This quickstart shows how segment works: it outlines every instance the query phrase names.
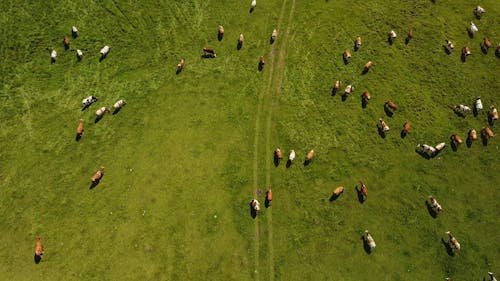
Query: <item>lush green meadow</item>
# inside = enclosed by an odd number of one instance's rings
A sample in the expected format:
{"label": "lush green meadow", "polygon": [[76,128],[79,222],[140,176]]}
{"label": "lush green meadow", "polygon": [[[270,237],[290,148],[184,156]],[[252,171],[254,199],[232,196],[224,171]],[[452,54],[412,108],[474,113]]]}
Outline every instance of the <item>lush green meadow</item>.
{"label": "lush green meadow", "polygon": [[[500,60],[491,49],[486,55],[479,49],[483,37],[488,36],[495,46],[500,42],[500,3],[496,0],[479,1],[488,12],[478,21],[472,14],[475,3],[463,0],[343,1],[260,0],[252,14],[249,10],[251,1],[202,1],[196,0],[148,1],[6,1],[0,1],[0,58],[0,266],[0,280],[442,280],[449,275],[454,280],[483,280],[489,270],[500,274],[499,171],[500,155],[498,135],[484,145],[479,139],[468,148],[465,143],[454,152],[450,146],[449,135],[458,134],[465,140],[468,129],[487,126],[487,109],[492,104],[500,107]],[[485,109],[476,116],[457,117],[448,106],[460,104],[472,105],[476,96],[481,96]],[[435,144],[446,141],[447,147],[434,159],[425,159],[414,151],[417,143]],[[95,123],[95,110],[123,98],[129,103],[120,111]],[[290,167],[273,164],[273,149],[280,146],[286,156],[294,148],[298,157]],[[344,101],[330,92],[335,79],[355,86],[355,92]],[[443,242],[449,229],[461,243],[462,250],[454,256],[449,255]],[[445,209],[436,219],[430,216],[424,201],[432,193]],[[36,235],[42,236],[46,253],[38,265],[32,260]],[[360,236],[368,228],[378,245],[371,254],[366,253]],[[370,189],[367,201],[360,204],[355,188],[361,178]],[[75,24],[81,35],[71,41],[71,50],[64,51],[62,40]],[[90,190],[90,178],[101,165],[106,168],[104,177],[96,187]],[[384,139],[378,135],[376,124],[382,116],[392,129]],[[254,220],[249,214],[250,199],[259,198],[262,210]],[[390,99],[399,105],[392,118],[384,114],[383,103]],[[271,208],[263,208],[266,185],[272,186],[274,198]],[[328,201],[333,189],[341,184],[347,188],[343,195],[333,202]],[[85,119],[85,132],[80,142],[74,139],[79,118]],[[92,94],[100,100],[82,112],[81,100]],[[201,59],[202,47],[215,48],[216,59]],[[465,30],[472,19],[480,31],[471,39]],[[454,41],[456,48],[449,56],[443,49],[446,37]],[[398,133],[407,118],[413,127],[404,139]],[[303,166],[304,156],[313,147],[317,154],[310,165]],[[467,44],[473,53],[462,63],[459,50]],[[107,58],[99,62],[99,50],[106,44],[112,48]],[[392,28],[399,34],[394,44],[389,46],[386,35]],[[373,97],[363,109],[360,96],[367,89]],[[359,51],[353,52],[353,41],[358,34],[364,41]],[[368,74],[361,75],[363,65],[370,60],[376,64]],[[242,50],[235,48],[240,31],[246,36]],[[217,41],[217,25],[225,25],[224,40]],[[342,61],[342,51],[351,50],[352,58],[348,65]],[[176,63],[185,57],[185,69],[176,76]],[[274,27],[280,32],[274,45],[268,40]],[[406,45],[403,38],[411,28],[415,38]],[[57,63],[50,64],[50,49],[58,51]],[[263,71],[257,69],[260,55],[267,59]],[[83,49],[83,61],[76,61],[75,49]],[[500,135],[497,123],[491,129]]]}

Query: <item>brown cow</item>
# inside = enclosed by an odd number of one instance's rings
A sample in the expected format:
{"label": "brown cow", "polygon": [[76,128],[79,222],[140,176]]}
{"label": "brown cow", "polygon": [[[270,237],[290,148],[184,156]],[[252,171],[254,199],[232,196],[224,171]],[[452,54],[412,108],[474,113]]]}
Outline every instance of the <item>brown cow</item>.
{"label": "brown cow", "polygon": [[489,139],[493,137],[494,137],[494,133],[492,131],[489,127],[484,127],[482,130],[482,134],[485,138]]}
{"label": "brown cow", "polygon": [[390,101],[385,102],[384,107],[388,109],[395,110],[397,109],[397,105],[393,102],[389,100]]}
{"label": "brown cow", "polygon": [[373,66],[373,62],[372,61],[368,61],[364,66],[363,73],[367,73],[372,67]]}
{"label": "brown cow", "polygon": [[362,102],[365,107],[367,103],[368,105],[368,102],[371,98],[371,93],[370,95],[369,91],[364,91],[362,95]]}
{"label": "brown cow", "polygon": [[450,136],[452,143],[456,146],[457,146],[463,143],[463,142],[460,136],[459,136],[455,134],[453,134],[452,136],[451,134],[451,138]]}
{"label": "brown cow", "polygon": [[99,182],[103,175],[104,169],[105,168],[101,166],[97,172],[92,176],[91,180],[93,184],[95,184]]}
{"label": "brown cow", "polygon": [[266,194],[265,205],[267,206],[271,205],[272,199],[273,201],[273,196],[272,191],[270,186],[268,186],[267,189]]}
{"label": "brown cow", "polygon": [[258,66],[259,70],[262,70],[265,64],[265,60],[264,56],[260,56],[259,60],[259,64]]}
{"label": "brown cow", "polygon": [[80,119],[76,131],[77,138],[81,138],[82,135],[84,131],[84,120],[82,119]]}
{"label": "brown cow", "polygon": [[281,148],[276,148],[274,152],[275,157],[280,160],[282,159],[282,153],[280,149]]}
{"label": "brown cow", "polygon": [[70,40],[68,36],[64,36],[63,41],[64,45],[66,50],[70,48]]}
{"label": "brown cow", "polygon": [[456,251],[459,251],[461,247],[460,248],[460,244],[456,238],[452,235],[450,231],[447,231],[446,234],[448,235],[449,239],[449,243],[452,248]]}
{"label": "brown cow", "polygon": [[218,39],[219,41],[223,39],[224,33],[224,27],[221,25],[219,25],[218,32]]}
{"label": "brown cow", "polygon": [[347,50],[343,52],[343,58],[345,62],[348,62],[351,57],[351,55],[349,51]]}
{"label": "brown cow", "polygon": [[413,39],[413,32],[411,29],[407,34],[407,36],[405,40],[405,43],[408,44],[409,44],[410,40]]}
{"label": "brown cow", "polygon": [[472,128],[473,129],[470,129],[468,133],[468,137],[470,141],[474,141],[477,140],[477,134],[476,130]]}
{"label": "brown cow", "polygon": [[344,186],[340,186],[336,188],[335,188],[332,194],[333,197],[337,197],[341,195],[344,191],[345,187],[344,189]]}
{"label": "brown cow", "polygon": [[306,155],[306,159],[304,159],[308,162],[312,160],[314,156],[315,151],[313,150],[315,149],[311,149],[309,153]]}
{"label": "brown cow", "polygon": [[35,256],[41,259],[41,257],[44,253],[44,248],[41,239],[42,238],[38,236],[36,237],[35,252]]}
{"label": "brown cow", "polygon": [[489,118],[491,120],[489,120],[492,125],[495,121],[497,121],[499,116],[498,117],[498,112],[496,108],[494,107],[496,106],[491,105],[490,109]]}
{"label": "brown cow", "polygon": [[406,120],[403,126],[402,132],[405,136],[408,133],[411,127],[411,125],[409,121],[410,120]]}
{"label": "brown cow", "polygon": [[341,86],[341,81],[337,80],[334,85],[333,90],[333,94],[337,93]]}
{"label": "brown cow", "polygon": [[491,48],[492,45],[490,41],[486,36],[483,40],[483,44],[482,45],[483,49],[487,52],[489,48]]}
{"label": "brown cow", "polygon": [[465,62],[465,58],[470,55],[471,55],[471,52],[469,47],[466,46],[462,48],[462,57]]}
{"label": "brown cow", "polygon": [[364,200],[366,200],[368,192],[368,190],[366,186],[362,180],[359,180],[359,182],[361,186],[359,192],[362,195]]}

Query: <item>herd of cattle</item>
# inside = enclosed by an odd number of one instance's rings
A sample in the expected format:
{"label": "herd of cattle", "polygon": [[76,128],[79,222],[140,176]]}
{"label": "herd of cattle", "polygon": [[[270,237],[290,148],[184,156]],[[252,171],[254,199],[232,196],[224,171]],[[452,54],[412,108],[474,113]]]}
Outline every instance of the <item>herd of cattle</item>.
{"label": "herd of cattle", "polygon": [[[432,158],[445,148],[446,143],[442,142],[434,146],[418,143],[416,151],[427,157]],[[443,209],[434,196],[429,196],[426,202],[430,212],[435,218]],[[365,230],[363,234],[363,240],[368,252],[372,250],[377,246],[369,230]],[[447,230],[449,250],[453,252],[460,250],[460,242]],[[35,254],[35,263],[40,262],[44,249],[40,237],[36,237]],[[451,107],[456,114],[465,117],[471,110],[469,106],[461,104]],[[377,126],[380,135],[384,138],[390,129],[386,121],[380,117]],[[361,201],[367,200],[368,189],[364,182],[360,180],[360,188],[355,187]],[[487,122],[492,126],[498,119],[498,112],[495,106],[491,104]],[[254,219],[261,210],[259,200],[255,198],[250,201],[251,214]],[[91,178],[91,187],[97,185],[105,173],[102,165]],[[397,110],[397,106],[393,101],[389,100],[384,103],[384,110],[389,117]],[[486,126],[481,129],[481,134],[484,144],[494,136],[492,129]],[[450,138],[451,145],[455,151],[463,142],[461,137],[457,134],[452,134]],[[90,96],[82,100],[82,112],[98,100],[95,96]],[[471,128],[467,135],[467,143],[469,147],[478,138],[476,129]],[[335,201],[345,190],[345,186],[339,186],[333,190],[329,201]],[[265,197],[265,204],[266,208],[270,207],[273,197],[271,187],[268,185]],[[80,118],[76,131],[76,138],[77,142],[82,136],[84,131],[84,121]],[[110,110],[106,107],[100,107],[96,112],[95,124]],[[477,97],[473,106],[473,111],[476,116],[483,108],[481,98]],[[276,167],[283,158],[283,152],[277,147],[274,151],[274,160]],[[203,48],[203,58],[216,58],[216,52],[210,48]],[[372,96],[367,90],[361,94],[362,106],[366,107]],[[312,149],[305,155],[304,166],[310,165],[316,150]],[[400,133],[403,138],[409,133],[411,126],[410,121],[406,120]],[[342,97],[344,101],[354,90],[354,86],[350,84],[345,87]],[[484,37],[481,47],[486,54],[492,45],[488,38]],[[444,46],[447,53],[451,54],[455,47],[451,40],[445,39],[446,45]],[[115,114],[126,104],[126,100],[120,99],[113,106]],[[388,33],[388,41],[391,45],[395,43],[397,36],[396,31],[392,30]],[[464,62],[471,53],[469,46],[463,46],[461,55]],[[471,21],[468,31],[472,38],[478,31],[478,27]],[[357,36],[354,41],[354,51],[357,52],[361,48],[362,42],[361,37]],[[350,50],[345,50],[342,55],[345,64],[348,64],[352,56]],[[287,161],[287,168],[291,165],[296,157],[295,151],[291,149]],[[474,9],[474,13],[478,19],[486,12],[484,8],[478,6]],[[100,60],[104,59],[110,51],[110,47],[106,45],[100,51]],[[342,82],[338,80],[333,84],[332,95],[336,94],[340,90]],[[362,73],[366,74],[375,65],[371,60],[364,65]],[[181,59],[177,65],[177,75],[184,69],[185,60]],[[70,49],[70,38],[64,35],[63,42],[65,50]],[[55,63],[57,59],[57,50],[50,50],[51,63]],[[218,29],[218,41],[222,40],[224,35],[224,28],[221,24]],[[270,41],[271,45],[277,39],[278,33],[275,28],[271,34]],[[245,38],[241,32],[238,38],[238,49],[242,48]],[[410,29],[404,42],[408,44],[415,34]],[[77,27],[73,26],[70,31],[75,40],[79,35]],[[259,70],[263,69],[265,62],[264,56],[259,57]],[[76,56],[79,61],[83,59],[83,53],[80,49],[76,49]],[[250,12],[256,8],[256,0],[252,0]],[[500,58],[500,43],[496,48],[495,54]],[[496,281],[493,273],[489,272],[490,280]]]}

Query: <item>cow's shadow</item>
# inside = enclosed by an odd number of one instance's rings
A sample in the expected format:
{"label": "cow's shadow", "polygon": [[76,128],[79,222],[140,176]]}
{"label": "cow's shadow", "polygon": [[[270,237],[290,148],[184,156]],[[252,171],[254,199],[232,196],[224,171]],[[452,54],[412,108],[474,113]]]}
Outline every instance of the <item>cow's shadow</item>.
{"label": "cow's shadow", "polygon": [[76,142],[80,141],[81,137],[82,139],[82,134],[78,134],[78,132],[75,137],[75,141],[78,141]]}
{"label": "cow's shadow", "polygon": [[176,75],[178,75],[182,72],[182,68],[180,67],[179,66],[176,70]]}
{"label": "cow's shadow", "polygon": [[403,140],[407,135],[408,133],[404,131],[406,130],[402,129],[400,132],[400,136]]}
{"label": "cow's shadow", "polygon": [[81,111],[85,111],[88,107],[90,107],[91,104],[86,104],[88,105],[84,105],[81,110]]}
{"label": "cow's shadow", "polygon": [[99,57],[99,62],[102,62],[105,58],[106,60],[107,54],[103,55],[101,55],[100,59]]}
{"label": "cow's shadow", "polygon": [[249,11],[249,13],[253,13],[254,9],[254,7],[251,7]]}
{"label": "cow's shadow", "polygon": [[274,39],[271,35],[269,42],[271,44],[273,44],[275,41],[275,37]]}
{"label": "cow's shadow", "polygon": [[112,113],[114,115],[115,115],[121,111],[121,107],[118,107],[117,109],[116,107]]}
{"label": "cow's shadow", "polygon": [[369,68],[364,67],[361,73],[362,75],[366,75],[369,71]]}
{"label": "cow's shadow", "polygon": [[271,201],[268,200],[267,195],[266,193],[266,198],[264,202],[265,208],[269,208],[271,205]]}
{"label": "cow's shadow", "polygon": [[286,163],[286,168],[289,168],[292,164],[292,162],[289,158]]}
{"label": "cow's shadow", "polygon": [[485,47],[487,46],[483,45],[485,44],[479,43],[479,45],[483,53],[483,54],[487,54],[488,52],[488,48]]}
{"label": "cow's shadow", "polygon": [[452,257],[455,256],[455,253],[453,249],[449,243],[447,242],[442,238],[441,237],[441,241],[446,250],[447,254]]}
{"label": "cow's shadow", "polygon": [[223,37],[223,34],[219,32],[218,33],[217,37],[218,41],[222,41]]}
{"label": "cow's shadow", "polygon": [[477,117],[479,113],[476,107],[474,106],[472,110],[474,118],[475,117]]}
{"label": "cow's shadow", "polygon": [[450,145],[453,151],[456,152],[458,151],[458,146],[455,141],[452,140],[454,139],[450,139]]}
{"label": "cow's shadow", "polygon": [[264,66],[264,64],[263,63],[259,61],[258,66],[258,70],[261,71],[263,70]]}
{"label": "cow's shadow", "polygon": [[363,234],[361,237],[361,239],[363,242],[363,246],[364,250],[368,255],[372,253],[372,249],[368,244],[367,240]]}
{"label": "cow's shadow", "polygon": [[392,117],[394,114],[394,112],[389,109],[388,106],[384,106],[384,110],[385,114],[389,117]]}
{"label": "cow's shadow", "polygon": [[488,144],[488,137],[483,133],[481,133],[481,138],[483,146],[487,146]]}
{"label": "cow's shadow", "polygon": [[462,53],[461,56],[461,60],[464,64],[466,61],[466,57],[468,56],[464,53]]}
{"label": "cow's shadow", "polygon": [[302,164],[305,166],[311,165],[310,164],[312,160],[313,159],[305,159],[304,163]]}
{"label": "cow's shadow", "polygon": [[343,57],[343,61],[344,65],[350,64],[349,63],[349,59],[344,56]]}
{"label": "cow's shadow", "polygon": [[495,121],[490,114],[488,117],[488,124],[491,126],[493,126],[495,122]]}
{"label": "cow's shadow", "polygon": [[417,149],[416,148],[416,153],[417,153],[424,158],[428,160],[432,158],[434,157],[430,155],[429,155],[426,153],[422,151],[420,151]]}
{"label": "cow's shadow", "polygon": [[254,219],[255,219],[257,215],[257,211],[253,208],[252,203],[251,201],[249,205],[250,213],[251,217]]}
{"label": "cow's shadow", "polygon": [[274,153],[273,162],[276,168],[280,163],[281,159],[275,154],[277,153]]}
{"label": "cow's shadow", "polygon": [[379,126],[377,126],[378,133],[381,138],[384,139],[386,138],[387,133]]}
{"label": "cow's shadow", "polygon": [[345,93],[343,94],[342,94],[341,98],[342,102],[345,102],[349,96],[349,93]]}
{"label": "cow's shadow", "polygon": [[474,33],[468,28],[466,28],[469,38],[473,39],[474,37]]}
{"label": "cow's shadow", "polygon": [[436,219],[438,215],[438,214],[435,210],[430,204],[428,200],[426,200],[425,203],[429,214],[432,218]]}
{"label": "cow's shadow", "polygon": [[355,189],[355,190],[357,194],[357,196],[359,203],[363,204],[366,200],[365,196],[362,193],[359,187],[356,184]]}
{"label": "cow's shadow", "polygon": [[335,96],[337,94],[338,90],[337,88],[333,87],[331,92],[331,96]]}
{"label": "cow's shadow", "polygon": [[395,40],[396,39],[393,39],[389,34],[388,36],[387,41],[389,45],[393,45]]}
{"label": "cow's shadow", "polygon": [[100,179],[95,181],[91,181],[91,183],[89,187],[90,190],[94,189],[100,182],[104,176],[104,172],[103,174],[102,172],[101,177]]}
{"label": "cow's shadow", "polygon": [[103,117],[104,116],[97,116],[94,121],[94,123],[98,123]]}
{"label": "cow's shadow", "polygon": [[41,262],[42,258],[42,257],[43,256],[39,255],[34,254],[34,260],[35,264],[39,264]]}
{"label": "cow's shadow", "polygon": [[451,54],[451,50],[446,46],[448,45],[442,45],[444,50],[447,55],[450,55]]}
{"label": "cow's shadow", "polygon": [[335,195],[337,194],[332,193],[332,194],[329,199],[330,202],[332,202],[336,200],[340,197],[341,194]]}
{"label": "cow's shadow", "polygon": [[412,38],[408,36],[405,38],[405,45],[408,45],[410,42]]}
{"label": "cow's shadow", "polygon": [[237,40],[237,50],[240,50],[242,48],[243,44],[241,41]]}

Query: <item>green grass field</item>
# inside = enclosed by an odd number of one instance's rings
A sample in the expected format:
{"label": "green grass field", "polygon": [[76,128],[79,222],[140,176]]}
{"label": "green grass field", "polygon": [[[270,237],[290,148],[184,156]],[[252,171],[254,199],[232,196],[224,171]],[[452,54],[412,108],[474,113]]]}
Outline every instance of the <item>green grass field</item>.
{"label": "green grass field", "polygon": [[[498,0],[466,1],[437,0],[393,1],[337,1],[259,0],[254,13],[249,13],[250,1],[134,1],[110,0],[45,2],[1,0],[0,33],[0,195],[0,280],[442,280],[449,275],[454,280],[483,280],[489,270],[500,274],[499,173],[500,156],[498,135],[484,145],[478,139],[470,148],[463,144],[455,153],[450,146],[449,135],[458,134],[465,140],[468,129],[487,126],[487,110],[492,103],[500,107],[500,61],[491,50],[485,55],[478,46],[487,35],[495,46],[500,42],[500,4]],[[478,116],[457,117],[448,105],[469,104],[480,94],[485,108]],[[418,142],[433,145],[446,141],[447,148],[436,158],[426,160],[414,151]],[[121,97],[129,103],[119,112],[94,123],[96,109],[111,105]],[[273,165],[273,149],[280,146],[286,157],[292,148],[298,155],[291,167]],[[330,92],[335,79],[355,86],[355,92],[345,101]],[[462,251],[450,257],[442,240],[449,229],[461,243]],[[424,201],[432,193],[445,209],[436,220],[429,215]],[[372,254],[365,253],[361,235],[368,228],[378,244]],[[35,236],[43,238],[45,254],[40,264],[33,263]],[[369,188],[368,200],[361,205],[354,188],[362,178]],[[75,24],[81,35],[71,41],[71,50],[64,51],[62,39]],[[89,190],[90,178],[101,165],[106,168],[104,177],[96,188]],[[378,136],[376,124],[382,116],[392,129],[385,139]],[[263,211],[253,220],[249,213],[250,199],[259,198]],[[399,105],[392,118],[384,114],[383,103],[390,99]],[[275,197],[271,208],[264,208],[264,191],[271,184]],[[81,100],[92,94],[100,99],[88,109],[81,112]],[[85,132],[80,142],[74,140],[79,118],[85,119]],[[333,189],[341,184],[347,189],[335,202],[328,201]],[[201,59],[201,48],[214,47],[217,59]],[[456,50],[448,56],[443,49],[446,37],[454,41]],[[360,95],[366,89],[373,95],[367,107],[362,109]],[[406,139],[398,134],[407,118],[413,125]],[[471,12],[478,3],[488,11],[477,21]],[[309,166],[303,166],[304,156],[313,147],[317,155]],[[465,30],[473,19],[480,31],[471,39]],[[467,44],[473,53],[464,63],[460,59],[460,49]],[[112,47],[109,56],[99,63],[99,50],[105,45]],[[387,33],[393,28],[399,35],[393,46],[387,43]],[[180,58],[186,58],[185,70],[176,76],[176,65]],[[359,51],[353,52],[353,41],[358,34],[364,41]],[[350,64],[344,65],[341,53],[347,49],[353,54]],[[370,60],[376,64],[368,74],[361,75],[363,65]],[[217,25],[225,25],[225,39],[217,41]],[[277,41],[271,45],[268,40],[274,27],[280,31]],[[240,31],[246,36],[242,50],[235,48]],[[58,62],[50,64],[49,49],[58,51]],[[403,39],[411,28],[415,38],[406,46]],[[264,70],[257,68],[260,55],[267,57]],[[77,63],[75,49],[84,51],[84,59]],[[497,123],[491,129],[500,135]]]}

